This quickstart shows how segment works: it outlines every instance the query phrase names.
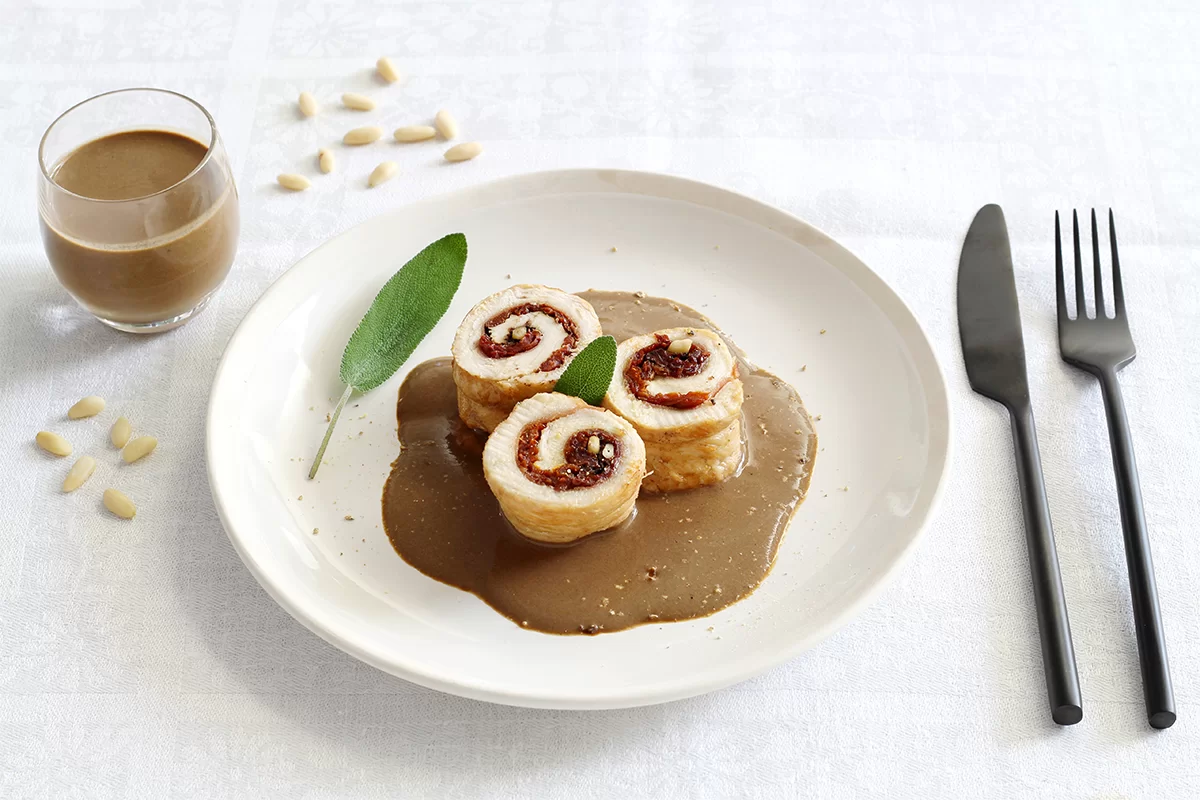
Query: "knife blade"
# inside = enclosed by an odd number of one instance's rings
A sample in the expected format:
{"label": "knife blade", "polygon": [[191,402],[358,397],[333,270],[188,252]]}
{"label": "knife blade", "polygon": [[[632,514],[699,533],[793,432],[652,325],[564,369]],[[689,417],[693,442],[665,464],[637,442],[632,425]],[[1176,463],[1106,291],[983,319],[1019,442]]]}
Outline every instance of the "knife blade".
{"label": "knife blade", "polygon": [[958,274],[958,309],[960,334],[969,382],[973,390],[1006,405],[1019,404],[1029,398],[1024,346],[1009,242],[1004,214],[998,205],[991,204],[980,209],[972,222],[963,245]]}
{"label": "knife blade", "polygon": [[1024,523],[1049,703],[1053,720],[1060,725],[1074,724],[1082,720],[1082,702],[1066,604],[1039,454],[1028,385],[1023,337],[1009,241],[1004,215],[999,206],[992,204],[979,209],[965,238],[960,259],[957,285],[959,328],[968,379],[973,390],[1004,405],[1011,416]]}

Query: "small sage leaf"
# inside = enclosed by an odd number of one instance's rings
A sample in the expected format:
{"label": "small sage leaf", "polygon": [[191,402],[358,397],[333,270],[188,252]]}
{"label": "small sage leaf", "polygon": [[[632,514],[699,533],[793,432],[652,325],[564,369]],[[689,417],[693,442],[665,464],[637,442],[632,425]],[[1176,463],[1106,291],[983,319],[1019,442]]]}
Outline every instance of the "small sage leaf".
{"label": "small sage leaf", "polygon": [[555,385],[555,392],[579,397],[590,405],[599,406],[604,398],[612,379],[616,363],[617,346],[613,336],[603,336],[592,341],[573,359]]}

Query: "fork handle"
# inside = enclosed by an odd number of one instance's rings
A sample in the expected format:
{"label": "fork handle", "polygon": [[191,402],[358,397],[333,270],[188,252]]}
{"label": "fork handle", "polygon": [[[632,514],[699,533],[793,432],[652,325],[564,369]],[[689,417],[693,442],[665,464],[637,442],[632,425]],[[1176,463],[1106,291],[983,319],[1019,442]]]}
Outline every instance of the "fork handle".
{"label": "fork handle", "polygon": [[1160,729],[1170,727],[1176,720],[1175,705],[1153,565],[1131,435],[1120,385],[1115,370],[1100,371],[1099,377],[1106,411],[1119,503],[1146,709],[1150,726]]}
{"label": "fork handle", "polygon": [[1029,559],[1048,696],[1053,720],[1060,725],[1077,724],[1082,718],[1082,700],[1065,599],[1040,458],[1032,409],[1027,403],[1010,408],[1013,429]]}

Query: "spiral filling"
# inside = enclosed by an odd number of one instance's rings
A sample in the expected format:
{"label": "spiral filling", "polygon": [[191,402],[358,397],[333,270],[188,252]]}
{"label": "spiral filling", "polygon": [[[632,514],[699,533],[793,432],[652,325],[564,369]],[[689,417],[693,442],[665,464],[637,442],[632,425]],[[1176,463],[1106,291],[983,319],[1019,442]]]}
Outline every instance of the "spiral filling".
{"label": "spiral filling", "polygon": [[624,374],[628,389],[636,398],[651,404],[682,409],[694,408],[706,402],[724,383],[709,391],[653,393],[649,387],[650,381],[660,378],[679,378],[692,377],[702,373],[710,357],[708,350],[693,341],[688,352],[677,354],[670,352],[671,338],[662,334],[656,334],[654,342],[635,352],[628,362]]}
{"label": "spiral filling", "polygon": [[[547,419],[528,424],[522,429],[517,442],[516,461],[523,474],[532,482],[561,491],[595,486],[610,477],[613,473],[621,453],[621,444],[610,432],[597,428],[576,431],[565,442],[563,452],[564,462],[553,469],[548,470],[538,467],[539,445],[543,432],[554,419]],[[589,441],[594,435],[601,445],[594,454],[589,448]]]}
{"label": "spiral filling", "polygon": [[[564,339],[558,348],[551,352],[537,369],[542,372],[552,372],[560,367],[578,345],[578,331],[574,321],[560,310],[547,304],[525,303],[510,308],[497,314],[485,322],[483,332],[478,341],[478,348],[487,358],[498,359],[508,358],[536,348],[542,339],[542,332],[529,321],[522,325],[513,327],[498,338],[496,334],[504,323],[512,318],[533,314],[542,314],[554,320],[562,328]],[[525,327],[524,335],[514,339],[511,332]]]}

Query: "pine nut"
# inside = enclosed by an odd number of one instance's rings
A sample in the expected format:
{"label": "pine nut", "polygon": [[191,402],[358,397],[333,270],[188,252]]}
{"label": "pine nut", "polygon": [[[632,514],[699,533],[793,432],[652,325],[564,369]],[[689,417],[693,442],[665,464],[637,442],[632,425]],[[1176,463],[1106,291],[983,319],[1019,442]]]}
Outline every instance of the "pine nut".
{"label": "pine nut", "polygon": [[95,469],[96,465],[95,459],[89,456],[83,456],[74,463],[63,482],[62,488],[63,492],[69,493],[74,491],[84,484],[92,475]]}
{"label": "pine nut", "polygon": [[94,395],[85,397],[80,400],[69,409],[68,414],[69,419],[80,419],[95,416],[104,410],[105,406],[105,402],[103,398]]}
{"label": "pine nut", "polygon": [[299,94],[298,103],[300,112],[306,117],[311,117],[317,114],[318,110],[318,106],[314,96],[310,92],[304,91]]}
{"label": "pine nut", "polygon": [[323,148],[318,151],[318,160],[320,171],[325,174],[331,173],[335,167],[335,158],[333,152],[327,148]]}
{"label": "pine nut", "polygon": [[376,109],[376,104],[374,100],[365,95],[357,93],[344,93],[342,96],[342,102],[345,107],[353,110],[366,111],[370,111]]}
{"label": "pine nut", "polygon": [[602,451],[602,456],[606,459],[612,459],[615,455],[615,447],[610,443],[604,445]]}
{"label": "pine nut", "polygon": [[137,511],[136,507],[130,498],[123,493],[113,488],[107,488],[103,494],[103,503],[108,510],[115,515],[123,519],[131,519],[135,516]]}
{"label": "pine nut", "polygon": [[593,435],[589,437],[587,447],[589,453],[594,454],[599,454],[601,447],[599,436]]}
{"label": "pine nut", "polygon": [[64,437],[52,432],[42,431],[36,435],[36,443],[45,451],[54,455],[62,457],[68,456],[72,453],[73,449],[71,445]]}
{"label": "pine nut", "polygon": [[520,341],[527,335],[528,331],[526,326],[522,325],[512,329],[510,333],[511,338],[516,341]]}
{"label": "pine nut", "polygon": [[374,142],[381,138],[383,134],[383,129],[377,126],[365,126],[348,131],[343,138],[343,143],[347,145],[363,145]]}
{"label": "pine nut", "polygon": [[692,340],[684,338],[672,341],[668,348],[669,353],[677,355],[682,355],[690,352],[692,345]]}
{"label": "pine nut", "polygon": [[412,125],[397,128],[394,133],[394,137],[396,141],[406,143],[423,141],[433,138],[436,134],[436,130],[432,126],[422,125]]}
{"label": "pine nut", "polygon": [[453,140],[459,135],[459,128],[458,124],[452,115],[447,111],[443,109],[437,112],[435,116],[435,126],[442,137],[448,140]]}
{"label": "pine nut", "polygon": [[292,191],[303,191],[311,188],[311,183],[306,177],[296,174],[281,174],[277,176],[277,180],[280,186]]}
{"label": "pine nut", "polygon": [[377,71],[384,80],[389,83],[395,83],[402,77],[389,57],[384,56],[377,60],[376,67]]}
{"label": "pine nut", "polygon": [[128,442],[132,434],[132,427],[130,422],[126,417],[120,416],[113,425],[110,432],[110,439],[113,445],[118,448],[123,448]]}
{"label": "pine nut", "polygon": [[482,151],[482,145],[476,142],[470,142],[453,146],[444,153],[445,160],[452,162],[460,162],[470,160],[479,155]]}
{"label": "pine nut", "polygon": [[379,164],[372,172],[369,177],[368,181],[369,187],[375,187],[389,180],[397,174],[398,170],[397,162],[387,161]]}
{"label": "pine nut", "polygon": [[127,463],[133,463],[153,452],[158,443],[156,438],[152,436],[139,436],[128,443],[123,450],[122,454],[123,460]]}

